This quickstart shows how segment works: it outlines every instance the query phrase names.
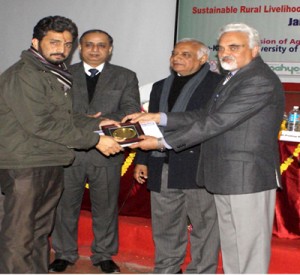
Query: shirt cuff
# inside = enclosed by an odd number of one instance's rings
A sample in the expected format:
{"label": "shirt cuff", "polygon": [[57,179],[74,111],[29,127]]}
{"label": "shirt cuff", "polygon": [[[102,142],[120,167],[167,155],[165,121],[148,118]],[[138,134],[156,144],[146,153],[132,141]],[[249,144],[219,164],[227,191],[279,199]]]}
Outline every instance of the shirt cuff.
{"label": "shirt cuff", "polygon": [[[164,127],[167,125],[167,117],[166,113],[160,112],[160,121],[158,125]],[[161,141],[166,149],[172,149],[172,147],[165,141],[164,136],[161,140]]]}
{"label": "shirt cuff", "polygon": [[168,144],[164,138],[162,138],[162,143],[163,143],[165,148],[168,149],[172,149],[172,147]]}
{"label": "shirt cuff", "polygon": [[167,117],[166,113],[160,112],[160,121],[158,125],[161,126],[165,127],[167,124]]}

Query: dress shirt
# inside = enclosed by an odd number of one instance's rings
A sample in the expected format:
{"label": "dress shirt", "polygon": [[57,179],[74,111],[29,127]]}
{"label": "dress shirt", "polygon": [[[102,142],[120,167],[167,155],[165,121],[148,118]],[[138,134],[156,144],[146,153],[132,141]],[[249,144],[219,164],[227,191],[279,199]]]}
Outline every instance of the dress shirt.
{"label": "dress shirt", "polygon": [[[166,113],[162,112],[160,112],[160,121],[158,125],[160,126],[164,126],[163,127],[167,125],[167,117]],[[165,140],[163,136],[162,141],[166,149],[172,149],[172,148]]]}
{"label": "dress shirt", "polygon": [[102,73],[103,68],[105,63],[103,63],[96,67],[93,67],[84,62],[83,63],[84,69],[86,74],[89,76],[91,75],[91,72],[88,70],[92,69],[96,69],[100,72],[96,73],[99,74],[101,71]]}

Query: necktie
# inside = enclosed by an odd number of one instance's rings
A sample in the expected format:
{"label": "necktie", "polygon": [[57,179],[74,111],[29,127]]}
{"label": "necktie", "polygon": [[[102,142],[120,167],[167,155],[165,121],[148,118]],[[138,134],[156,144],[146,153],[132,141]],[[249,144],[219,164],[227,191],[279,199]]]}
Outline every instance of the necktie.
{"label": "necktie", "polygon": [[90,69],[89,70],[90,74],[91,73],[90,77],[93,78],[99,71],[96,69],[92,69],[94,68]]}
{"label": "necktie", "polygon": [[226,77],[223,83],[224,86],[230,79],[233,75],[231,72],[229,72]]}
{"label": "necktie", "polygon": [[[233,75],[230,71],[226,76],[224,82],[223,80],[223,84],[221,85],[225,85],[230,79]],[[214,102],[216,102],[220,96],[220,95],[219,91],[215,96],[214,98]]]}

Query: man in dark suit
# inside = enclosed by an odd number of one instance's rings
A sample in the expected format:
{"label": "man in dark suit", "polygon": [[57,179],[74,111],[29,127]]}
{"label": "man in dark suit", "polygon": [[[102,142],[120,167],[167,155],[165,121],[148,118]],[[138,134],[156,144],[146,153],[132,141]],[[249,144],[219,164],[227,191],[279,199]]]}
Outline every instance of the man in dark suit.
{"label": "man in dark suit", "polygon": [[[192,260],[189,264],[186,271],[190,273],[215,273],[218,265],[219,239],[219,232],[216,209],[213,195],[196,185],[196,176],[197,166],[200,153],[200,145],[196,145],[178,153],[174,151],[165,152],[149,151],[151,152],[138,151],[135,162],[134,178],[142,184],[147,180],[147,186],[151,193],[151,211],[153,238],[155,243],[155,262],[154,273],[181,273],[181,266],[185,258],[188,238],[187,224],[190,220],[192,228],[190,235],[191,245],[191,256]],[[150,96],[149,111],[154,112],[162,111],[167,112],[177,112],[197,109],[205,107],[218,83],[222,78],[219,74],[211,72],[208,60],[209,50],[202,42],[192,39],[183,39],[176,44],[170,58],[171,75],[167,78],[154,83]]]}
{"label": "man in dark suit", "polygon": [[167,125],[164,131],[174,131],[161,140],[150,137],[136,145],[143,149],[149,149],[169,147],[178,152],[202,143],[200,159],[198,169],[198,184],[204,183],[208,191],[213,192],[217,208],[220,232],[223,266],[225,273],[267,273],[270,259],[272,229],[274,213],[276,190],[280,185],[279,154],[277,138],[284,111],[284,94],[280,80],[259,55],[260,45],[260,38],[256,30],[243,23],[226,25],[221,30],[219,36],[218,56],[222,67],[232,73],[216,90],[207,112],[199,110],[185,113],[151,114],[134,114],[124,119],[143,120],[154,120],[159,123]]}
{"label": "man in dark suit", "polygon": [[[72,165],[65,168],[64,191],[58,206],[56,220],[52,237],[52,244],[55,251],[55,260],[49,267],[50,272],[63,272],[67,266],[75,263],[79,256],[77,243],[78,221],[86,180],[88,180],[92,214],[94,239],[92,245],[92,253],[91,260],[94,266],[99,266],[104,273],[120,272],[119,268],[111,258],[118,252],[118,204],[119,186],[121,174],[121,168],[124,158],[123,154],[107,157],[93,149],[86,151],[76,151],[76,158]],[[72,90],[73,108],[76,113],[93,114],[100,112],[102,116],[115,120],[119,120],[126,115],[140,110],[140,101],[137,78],[135,73],[125,68],[108,63],[113,49],[113,38],[103,30],[89,30],[81,35],[79,49],[81,54],[82,62],[73,65],[69,68],[74,80]]]}

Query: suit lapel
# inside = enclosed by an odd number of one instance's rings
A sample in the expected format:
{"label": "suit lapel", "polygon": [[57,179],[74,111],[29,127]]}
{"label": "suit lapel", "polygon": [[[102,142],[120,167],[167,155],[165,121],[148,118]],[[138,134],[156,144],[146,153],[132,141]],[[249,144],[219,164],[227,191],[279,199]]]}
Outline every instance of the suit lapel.
{"label": "suit lapel", "polygon": [[83,63],[81,63],[79,67],[74,70],[73,74],[73,78],[76,79],[76,83],[77,87],[74,87],[76,91],[78,91],[79,94],[74,96],[80,96],[82,99],[83,105],[87,104],[88,107],[89,98],[88,100],[88,97],[86,79],[86,75],[84,70]]}
{"label": "suit lapel", "polygon": [[220,82],[217,86],[215,90],[209,105],[208,109],[209,113],[213,111],[215,109],[217,102],[218,101],[221,94],[225,87],[225,85],[223,85],[224,80],[225,78],[220,81]]}
{"label": "suit lapel", "polygon": [[112,71],[109,63],[106,63],[97,82],[96,89],[95,87],[94,98],[95,96],[95,95],[100,93],[100,95],[102,91],[107,90],[107,86],[111,84],[109,83],[113,83],[112,78],[113,80],[114,75],[113,74],[113,69]]}

